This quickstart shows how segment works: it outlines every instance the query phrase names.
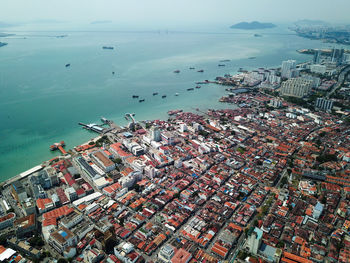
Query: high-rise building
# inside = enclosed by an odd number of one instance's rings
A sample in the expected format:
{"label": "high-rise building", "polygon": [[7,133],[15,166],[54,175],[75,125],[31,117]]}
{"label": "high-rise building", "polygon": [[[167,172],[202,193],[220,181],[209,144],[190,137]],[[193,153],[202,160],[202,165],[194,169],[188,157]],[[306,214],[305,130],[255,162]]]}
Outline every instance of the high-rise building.
{"label": "high-rise building", "polygon": [[319,50],[315,50],[313,60],[313,64],[318,64],[320,63],[321,55],[321,51]]}
{"label": "high-rise building", "polygon": [[311,80],[307,80],[303,78],[292,78],[282,83],[281,88],[281,95],[284,96],[288,96],[301,98],[307,95],[310,91],[312,86],[312,82]]}
{"label": "high-rise building", "polygon": [[158,127],[155,127],[153,126],[150,131],[150,139],[157,142],[161,140],[161,135],[160,131]]}
{"label": "high-rise building", "polygon": [[315,105],[315,108],[318,109],[326,111],[331,111],[333,107],[333,102],[334,101],[323,98],[317,98]]}
{"label": "high-rise building", "polygon": [[256,227],[255,226],[254,230],[250,231],[250,233],[248,233],[248,236],[246,245],[249,250],[250,253],[257,254],[259,249],[262,242],[262,238],[263,232],[262,230]]}
{"label": "high-rise building", "polygon": [[281,76],[285,78],[291,78],[296,76],[298,72],[296,70],[296,62],[297,61],[293,60],[282,61],[281,72]]}
{"label": "high-rise building", "polygon": [[344,49],[332,49],[332,56],[331,61],[337,63],[337,64],[341,64],[343,62],[344,58]]}
{"label": "high-rise building", "polygon": [[327,70],[327,67],[325,65],[315,64],[310,66],[310,71],[314,73],[323,74],[325,74]]}

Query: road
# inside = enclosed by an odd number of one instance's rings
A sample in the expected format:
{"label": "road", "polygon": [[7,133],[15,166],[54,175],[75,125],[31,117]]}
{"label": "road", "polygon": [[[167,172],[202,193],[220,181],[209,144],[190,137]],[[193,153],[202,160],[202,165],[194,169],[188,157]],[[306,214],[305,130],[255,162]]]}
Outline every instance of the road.
{"label": "road", "polygon": [[350,69],[350,65],[348,65],[344,67],[341,71],[338,77],[338,79],[337,83],[327,95],[327,99],[338,89],[340,88],[343,83],[345,79],[345,76],[349,73]]}

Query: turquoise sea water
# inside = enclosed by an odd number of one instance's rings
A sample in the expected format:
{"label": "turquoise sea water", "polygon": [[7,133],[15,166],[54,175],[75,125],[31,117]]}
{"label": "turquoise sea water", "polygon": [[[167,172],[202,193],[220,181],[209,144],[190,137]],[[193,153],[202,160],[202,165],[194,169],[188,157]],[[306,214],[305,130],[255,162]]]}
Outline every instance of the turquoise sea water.
{"label": "turquoise sea water", "polygon": [[[299,62],[311,59],[309,56],[298,54],[295,49],[328,47],[328,44],[301,38],[284,29],[258,31],[264,37],[253,37],[254,31],[225,30],[218,32],[112,32],[80,31],[70,32],[15,32],[16,36],[0,40],[8,42],[8,46],[0,48],[0,182],[58,155],[49,151],[49,146],[53,143],[63,140],[67,143],[66,150],[82,143],[96,135],[78,127],[78,122],[90,123],[99,121],[100,115],[110,119],[121,125],[125,125],[124,114],[128,112],[135,113],[138,120],[165,118],[167,110],[176,109],[193,110],[193,108],[227,108],[231,105],[220,104],[218,100],[225,92],[225,88],[214,85],[202,85],[201,89],[186,91],[188,87],[195,87],[195,81],[211,80],[226,73],[234,73],[241,67],[248,69],[279,66],[282,60],[295,59]],[[226,67],[217,67],[221,59],[231,59]],[[145,99],[144,104],[131,97],[134,93]],[[114,46],[115,50],[103,50],[101,46]],[[180,75],[172,72],[177,69],[181,70]],[[65,38],[51,37],[66,34]],[[198,73],[197,69],[204,69],[204,73]],[[152,96],[152,92],[159,92],[158,96]],[[68,69],[64,66],[68,63],[72,64]],[[191,65],[197,70],[188,70]],[[162,94],[167,95],[165,99],[160,98]],[[253,56],[257,59],[247,59]],[[179,93],[178,97],[173,95]]]}

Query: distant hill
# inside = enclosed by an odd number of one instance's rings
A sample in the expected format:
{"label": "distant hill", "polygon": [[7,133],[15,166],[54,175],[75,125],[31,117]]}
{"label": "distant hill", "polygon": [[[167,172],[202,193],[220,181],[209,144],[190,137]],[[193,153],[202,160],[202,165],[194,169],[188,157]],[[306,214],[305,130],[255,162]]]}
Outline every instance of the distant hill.
{"label": "distant hill", "polygon": [[89,24],[103,24],[112,23],[112,21],[108,20],[97,20],[99,21],[94,21]]}
{"label": "distant hill", "polygon": [[295,25],[300,26],[329,26],[329,23],[326,22],[321,20],[316,20],[302,19],[304,20],[299,20],[294,23]]}
{"label": "distant hill", "polygon": [[252,21],[254,22],[241,22],[231,26],[230,28],[235,29],[251,30],[256,29],[262,29],[273,28],[277,26],[271,23],[261,23],[257,21]]}

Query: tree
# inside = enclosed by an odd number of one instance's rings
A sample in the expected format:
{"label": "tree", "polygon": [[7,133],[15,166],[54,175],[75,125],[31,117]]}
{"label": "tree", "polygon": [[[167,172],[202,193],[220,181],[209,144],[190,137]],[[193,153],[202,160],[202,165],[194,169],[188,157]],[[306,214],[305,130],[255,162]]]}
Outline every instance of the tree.
{"label": "tree", "polygon": [[118,158],[114,159],[114,162],[119,165],[120,164],[122,163],[122,159]]}
{"label": "tree", "polygon": [[68,263],[68,261],[66,259],[62,258],[61,258],[56,262],[59,263]]}

